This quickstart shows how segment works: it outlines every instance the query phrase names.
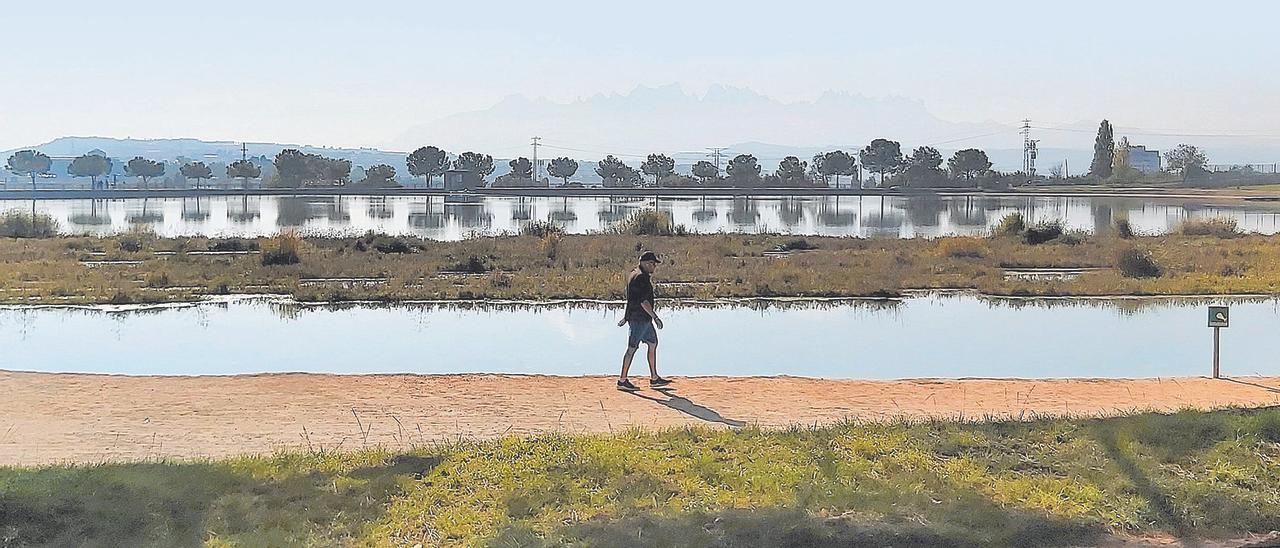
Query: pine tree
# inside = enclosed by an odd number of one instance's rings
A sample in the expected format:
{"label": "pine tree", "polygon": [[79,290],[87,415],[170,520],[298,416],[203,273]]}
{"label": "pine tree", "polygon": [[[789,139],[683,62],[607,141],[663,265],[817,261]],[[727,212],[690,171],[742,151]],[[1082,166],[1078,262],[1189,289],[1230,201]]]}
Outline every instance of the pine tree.
{"label": "pine tree", "polygon": [[1115,150],[1113,129],[1109,121],[1103,120],[1100,125],[1095,142],[1095,151],[1093,160],[1091,165],[1090,174],[1101,179],[1109,178],[1112,174]]}

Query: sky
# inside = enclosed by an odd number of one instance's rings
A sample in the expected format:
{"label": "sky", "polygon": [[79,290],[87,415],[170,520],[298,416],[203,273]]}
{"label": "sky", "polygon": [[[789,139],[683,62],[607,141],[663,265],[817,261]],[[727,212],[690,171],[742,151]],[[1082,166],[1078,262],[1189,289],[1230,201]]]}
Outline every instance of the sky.
{"label": "sky", "polygon": [[[813,100],[826,91],[920,99],[933,114],[947,121],[1010,123],[1028,117],[1045,126],[1109,118],[1118,125],[1187,133],[1280,135],[1280,42],[1274,35],[1280,3],[1231,1],[917,2],[598,1],[488,2],[292,0],[196,2],[47,0],[5,5],[0,25],[4,71],[0,72],[0,150],[35,144],[66,135],[277,142],[348,147],[386,147],[415,125],[457,113],[485,109],[513,93],[565,102],[602,93],[623,93],[639,85],[678,84],[696,93],[716,84],[747,87],[784,102]],[[527,135],[512,135],[513,145],[527,141]]]}

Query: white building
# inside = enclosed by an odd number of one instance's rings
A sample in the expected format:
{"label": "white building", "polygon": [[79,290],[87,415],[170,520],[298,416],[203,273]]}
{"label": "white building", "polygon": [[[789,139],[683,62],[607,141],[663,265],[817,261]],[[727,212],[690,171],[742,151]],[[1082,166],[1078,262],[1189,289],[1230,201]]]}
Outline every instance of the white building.
{"label": "white building", "polygon": [[1128,146],[1129,161],[1129,165],[1133,168],[1144,173],[1152,173],[1161,171],[1161,156],[1159,151],[1153,150],[1148,150],[1144,145]]}

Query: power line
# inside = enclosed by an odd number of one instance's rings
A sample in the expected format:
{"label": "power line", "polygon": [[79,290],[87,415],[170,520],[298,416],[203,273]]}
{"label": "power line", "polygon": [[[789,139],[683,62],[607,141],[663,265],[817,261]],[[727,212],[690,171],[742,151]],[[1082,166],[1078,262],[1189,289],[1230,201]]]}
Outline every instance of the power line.
{"label": "power line", "polygon": [[992,136],[1010,133],[1016,131],[1012,129],[1007,128],[997,131],[953,139],[928,143],[922,146],[933,146],[969,140]]}
{"label": "power line", "polygon": [[[1271,139],[1280,138],[1280,135],[1264,134],[1247,134],[1241,133],[1237,134],[1225,133],[1183,133],[1152,131],[1144,130],[1140,128],[1125,128],[1117,126],[1115,129],[1131,135],[1146,136],[1187,137],[1222,138],[1262,138]],[[1097,130],[1071,128],[1031,126],[1042,130],[1094,134]]]}
{"label": "power line", "polygon": [[1023,160],[1023,171],[1029,178],[1034,179],[1036,170],[1035,164],[1037,155],[1037,146],[1038,140],[1031,139],[1031,130],[1032,128],[1030,119],[1024,119],[1021,132],[1024,137]]}
{"label": "power line", "polygon": [[714,156],[714,164],[718,174],[720,170],[720,161],[722,153],[728,150],[728,147],[709,147],[705,150],[711,151],[707,156]]}
{"label": "power line", "polygon": [[533,150],[533,179],[535,183],[539,180],[538,174],[539,174],[538,156],[537,154],[539,145],[540,137],[534,136],[531,143]]}

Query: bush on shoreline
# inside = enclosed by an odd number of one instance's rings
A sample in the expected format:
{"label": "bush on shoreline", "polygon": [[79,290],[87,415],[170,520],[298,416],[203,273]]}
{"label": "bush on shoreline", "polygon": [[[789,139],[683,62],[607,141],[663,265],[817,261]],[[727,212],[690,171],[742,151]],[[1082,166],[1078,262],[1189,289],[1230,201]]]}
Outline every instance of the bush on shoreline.
{"label": "bush on shoreline", "polygon": [[267,240],[262,247],[261,262],[262,266],[292,265],[300,262],[299,252],[301,245],[301,240],[295,233],[283,233]]}
{"label": "bush on shoreline", "polygon": [[1030,245],[1037,245],[1049,242],[1057,239],[1062,236],[1064,232],[1061,222],[1055,220],[1042,222],[1032,227],[1026,227],[1023,233],[1023,241]]}
{"label": "bush on shoreline", "polygon": [[563,227],[555,223],[548,221],[532,221],[521,227],[520,234],[526,236],[533,236],[539,238],[545,238],[551,235],[562,235],[566,232]]}
{"label": "bush on shoreline", "polygon": [[684,225],[674,224],[670,213],[649,209],[645,209],[636,212],[617,224],[612,229],[614,233],[621,234],[652,236],[685,236],[690,233]]}
{"label": "bush on shoreline", "polygon": [[36,213],[34,216],[30,213],[19,211],[6,211],[0,218],[0,237],[7,238],[50,238],[57,235],[58,223],[50,216],[43,213]]}
{"label": "bush on shoreline", "polygon": [[1026,228],[1026,223],[1020,212],[1014,212],[1003,217],[993,230],[993,236],[1002,237],[1011,237],[1020,236]]}
{"label": "bush on shoreline", "polygon": [[1117,236],[1121,239],[1133,239],[1136,235],[1128,218],[1126,217],[1117,217],[1113,222]]}
{"label": "bush on shoreline", "polygon": [[1117,269],[1127,278],[1152,278],[1161,277],[1163,270],[1148,251],[1137,248],[1125,248],[1119,252],[1116,262]]}
{"label": "bush on shoreline", "polygon": [[1179,232],[1184,235],[1191,236],[1212,236],[1218,238],[1235,238],[1243,235],[1234,219],[1224,218],[1214,218],[1205,220],[1190,220],[1181,224],[1179,228]]}

